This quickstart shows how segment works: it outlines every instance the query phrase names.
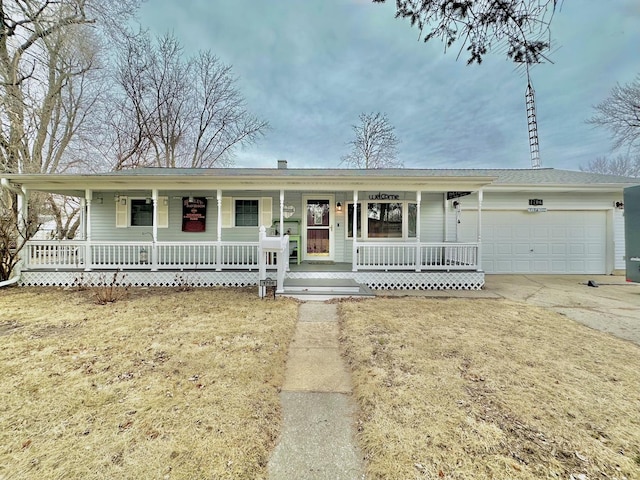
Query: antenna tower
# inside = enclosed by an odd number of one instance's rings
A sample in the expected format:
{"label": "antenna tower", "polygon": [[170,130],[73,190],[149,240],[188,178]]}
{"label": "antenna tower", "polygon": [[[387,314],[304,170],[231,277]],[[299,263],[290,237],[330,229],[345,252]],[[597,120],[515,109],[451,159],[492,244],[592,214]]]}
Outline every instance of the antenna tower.
{"label": "antenna tower", "polygon": [[527,117],[529,138],[531,161],[531,166],[533,169],[537,169],[541,167],[539,148],[538,132],[535,99],[535,92],[531,84],[529,72],[529,63],[526,64],[528,85],[525,94]]}

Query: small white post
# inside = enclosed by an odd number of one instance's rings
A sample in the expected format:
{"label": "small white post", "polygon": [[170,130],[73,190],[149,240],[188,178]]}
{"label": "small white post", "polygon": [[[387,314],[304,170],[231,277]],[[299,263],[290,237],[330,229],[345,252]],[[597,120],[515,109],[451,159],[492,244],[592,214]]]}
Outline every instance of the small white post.
{"label": "small white post", "polygon": [[482,263],[481,259],[482,255],[482,233],[481,235],[482,227],[482,215],[483,191],[481,188],[478,192],[478,201],[477,224],[477,271],[482,271]]}
{"label": "small white post", "polygon": [[358,250],[357,239],[357,235],[358,197],[358,191],[354,189],[353,196],[353,214],[352,235],[353,239],[352,250],[352,271],[355,272],[357,271],[357,254]]}
{"label": "small white post", "polygon": [[85,271],[91,271],[92,263],[92,249],[91,245],[92,235],[92,219],[91,214],[92,194],[92,190],[88,189],[85,191],[86,213],[86,222],[85,245]]}
{"label": "small white post", "polygon": [[445,191],[443,194],[444,216],[444,237],[442,241],[447,242],[449,238],[449,203],[447,199],[447,194]]}
{"label": "small white post", "polygon": [[222,257],[222,247],[221,243],[222,239],[222,189],[217,189],[217,234],[216,257],[216,271],[221,271]]}
{"label": "small white post", "polygon": [[152,189],[153,216],[152,235],[152,271],[157,271],[158,261],[158,251],[157,247],[158,237],[158,189]]}
{"label": "small white post", "polygon": [[420,237],[421,227],[421,191],[417,191],[416,194],[416,248],[415,269],[416,273],[421,271],[421,241]]}
{"label": "small white post", "polygon": [[280,235],[281,239],[284,235],[284,189],[280,189],[280,221],[279,225]]}
{"label": "small white post", "polygon": [[263,251],[263,242],[266,235],[266,229],[263,224],[259,229],[258,261],[259,275],[259,297],[263,299],[266,294],[266,287],[261,285],[260,281],[265,280],[266,278],[266,263],[265,254]]}

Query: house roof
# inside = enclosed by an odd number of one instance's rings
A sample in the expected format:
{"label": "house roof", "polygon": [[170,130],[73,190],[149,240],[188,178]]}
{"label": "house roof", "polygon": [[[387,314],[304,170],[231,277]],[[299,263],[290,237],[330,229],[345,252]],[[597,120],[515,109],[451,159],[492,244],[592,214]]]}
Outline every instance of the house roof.
{"label": "house roof", "polygon": [[625,187],[640,184],[640,179],[578,171],[558,170],[550,168],[530,169],[308,169],[282,168],[216,168],[204,169],[147,167],[143,168],[96,174],[46,174],[22,175],[12,174],[4,176],[13,184],[32,189],[59,192],[81,192],[85,189],[115,190],[129,188],[174,190],[187,189],[235,188],[271,190],[281,189],[314,191],[347,189],[370,190],[384,189],[444,191],[454,190],[519,191],[554,190],[571,191],[620,191]]}

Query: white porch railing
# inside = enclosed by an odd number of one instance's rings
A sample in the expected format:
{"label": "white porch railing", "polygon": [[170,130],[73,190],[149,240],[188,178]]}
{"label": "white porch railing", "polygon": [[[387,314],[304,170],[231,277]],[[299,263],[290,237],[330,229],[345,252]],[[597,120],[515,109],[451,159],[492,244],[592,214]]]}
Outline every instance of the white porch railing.
{"label": "white porch railing", "polygon": [[407,270],[411,269],[416,271],[441,270],[476,270],[478,266],[478,243],[417,243],[395,242],[368,242],[357,244],[356,262],[354,266],[356,270]]}
{"label": "white porch railing", "polygon": [[[258,266],[258,242],[209,242],[189,243],[167,242],[105,242],[68,241],[29,241],[25,247],[24,268],[49,268],[60,269],[81,268],[86,270],[101,269],[217,269],[256,270]],[[276,264],[267,259],[267,266],[273,266]]]}

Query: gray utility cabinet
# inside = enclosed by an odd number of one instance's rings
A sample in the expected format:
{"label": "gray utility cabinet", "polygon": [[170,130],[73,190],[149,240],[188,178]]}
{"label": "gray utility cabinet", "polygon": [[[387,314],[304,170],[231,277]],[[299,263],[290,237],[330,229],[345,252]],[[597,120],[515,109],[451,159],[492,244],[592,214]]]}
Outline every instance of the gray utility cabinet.
{"label": "gray utility cabinet", "polygon": [[626,266],[626,277],[628,281],[640,283],[640,185],[624,189],[624,208],[625,230]]}

